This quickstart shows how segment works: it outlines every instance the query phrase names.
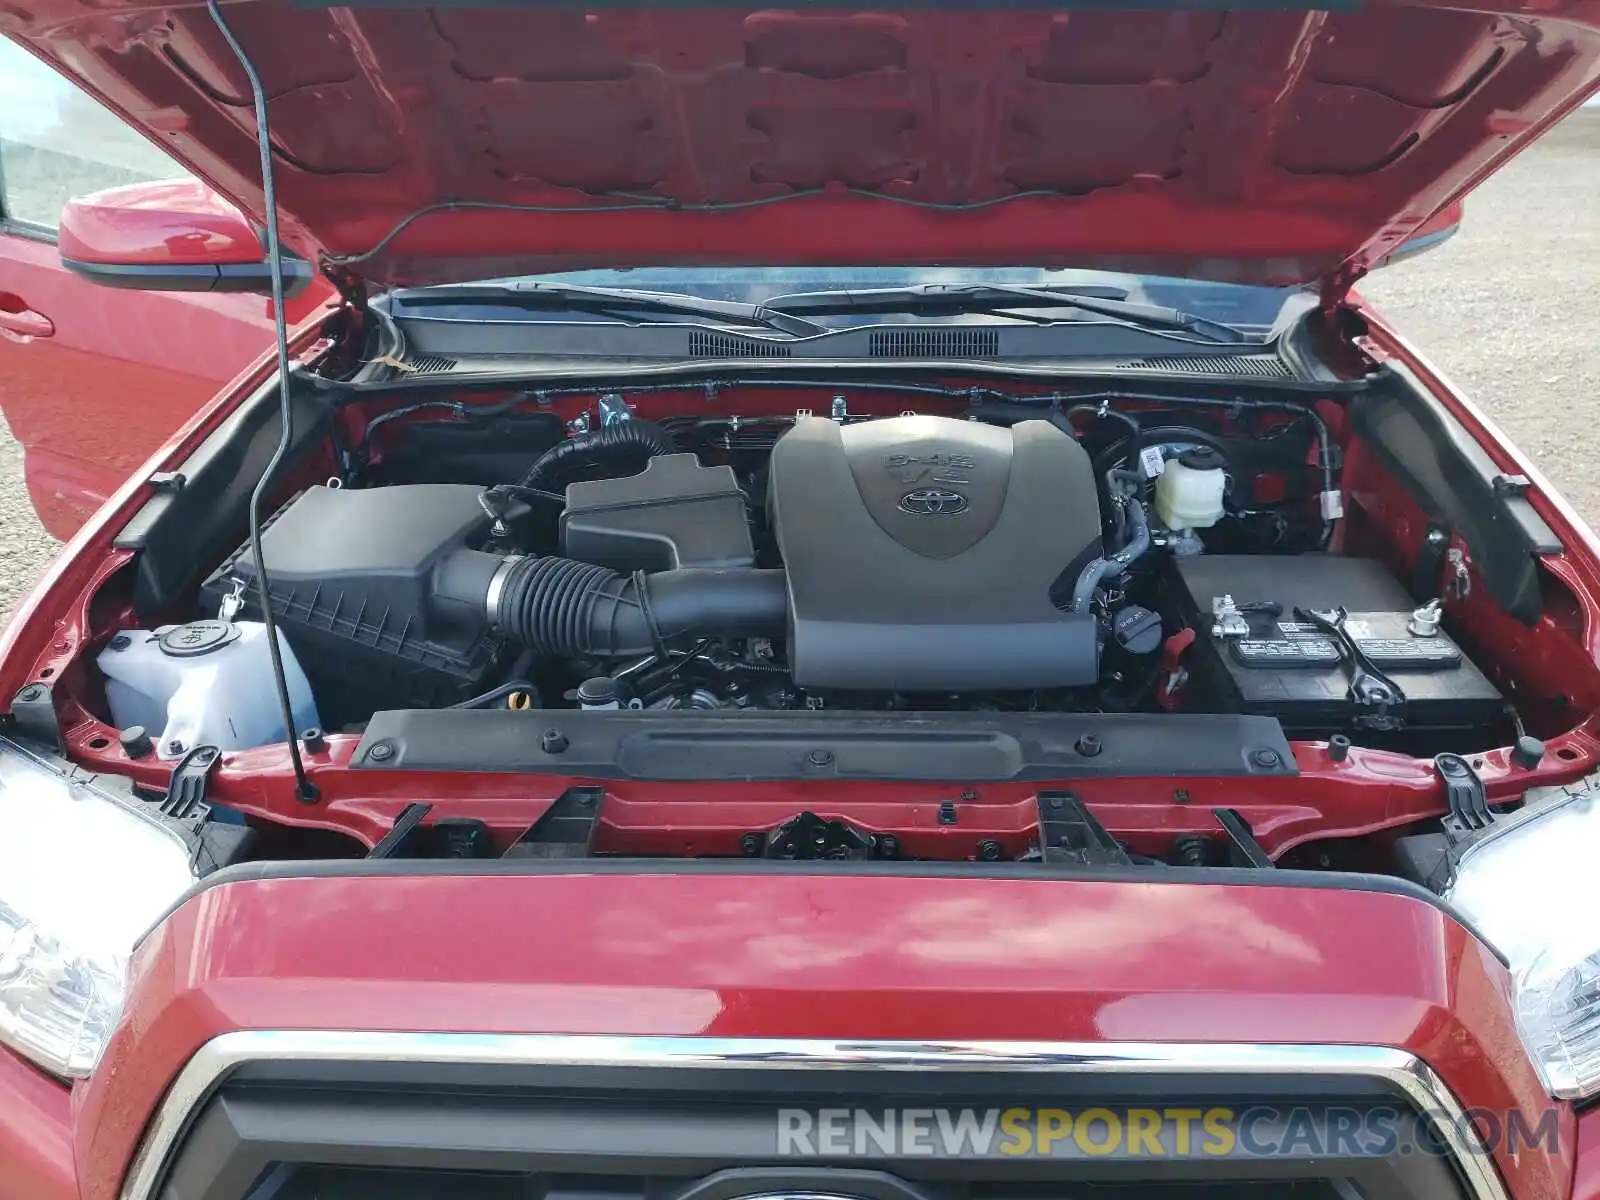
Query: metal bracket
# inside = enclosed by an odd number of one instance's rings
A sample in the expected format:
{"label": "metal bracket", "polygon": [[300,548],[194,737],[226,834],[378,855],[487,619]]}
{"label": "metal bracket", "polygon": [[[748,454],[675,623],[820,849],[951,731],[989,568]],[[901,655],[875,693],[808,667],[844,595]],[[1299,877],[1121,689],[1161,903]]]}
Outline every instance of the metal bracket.
{"label": "metal bracket", "polygon": [[11,713],[19,732],[58,751],[63,747],[51,687],[43,682],[25,685],[16,693],[11,705]]}
{"label": "metal bracket", "polygon": [[1492,489],[1495,495],[1502,498],[1511,498],[1523,496],[1531,489],[1531,481],[1526,475],[1501,473],[1494,476],[1491,483]]}
{"label": "metal bracket", "polygon": [[234,577],[231,591],[222,598],[219,605],[218,619],[225,622],[231,622],[236,620],[245,607],[245,582]]}
{"label": "metal bracket", "polygon": [[1352,722],[1355,726],[1383,731],[1402,729],[1405,725],[1406,697],[1398,683],[1378,668],[1350,635],[1346,625],[1348,613],[1342,606],[1327,612],[1298,607],[1294,610],[1297,617],[1310,623],[1341,647],[1348,680],[1349,695],[1358,711]]}
{"label": "metal bracket", "polygon": [[1452,534],[1447,526],[1435,522],[1429,524],[1419,546],[1412,575],[1411,596],[1421,604],[1439,594],[1447,554]]}
{"label": "metal bracket", "polygon": [[1214,808],[1212,814],[1229,839],[1229,850],[1230,866],[1272,869],[1275,865],[1256,839],[1247,821],[1236,810],[1229,808]]}
{"label": "metal bracket", "polygon": [[775,827],[767,833],[761,854],[764,858],[791,860],[866,860],[872,858],[877,847],[877,839],[842,821],[825,819],[808,810],[800,813]]}
{"label": "metal bracket", "polygon": [[160,803],[160,811],[167,816],[179,819],[204,816],[209,810],[206,798],[208,778],[220,760],[219,748],[208,745],[200,745],[191,749],[173,769],[166,796]]}
{"label": "metal bracket", "polygon": [[190,849],[190,862],[197,878],[204,878],[224,868],[254,857],[258,836],[254,829],[239,820],[218,821],[207,795],[210,776],[222,759],[218,747],[201,745],[195,747],[173,767],[165,796],[152,796],[135,787],[134,794],[155,804],[161,816],[171,823]]}
{"label": "metal bracket", "polygon": [[489,828],[484,822],[472,818],[446,817],[435,822],[432,827],[433,841],[437,856],[443,858],[483,858],[493,856]]}
{"label": "metal bracket", "polygon": [[605,790],[595,787],[572,787],[565,790],[538,819],[533,825],[507,852],[505,857],[566,858],[590,857]]}
{"label": "metal bracket", "polygon": [[1040,792],[1036,798],[1040,831],[1040,856],[1045,863],[1124,866],[1133,865],[1126,851],[1074,794],[1067,792]]}
{"label": "metal bracket", "polygon": [[1445,586],[1446,594],[1458,601],[1464,600],[1470,595],[1471,587],[1470,576],[1464,552],[1459,548],[1450,548],[1446,554],[1447,569],[1449,576]]}
{"label": "metal bracket", "polygon": [[632,412],[621,393],[612,392],[599,395],[596,404],[600,426],[607,427],[632,419]]}
{"label": "metal bracket", "polygon": [[1495,819],[1488,806],[1486,793],[1481,780],[1467,761],[1458,754],[1444,753],[1435,756],[1434,765],[1444,787],[1448,813],[1442,820],[1447,834],[1475,834],[1487,828]]}
{"label": "metal bracket", "polygon": [[490,856],[489,828],[483,822],[469,818],[443,818],[424,828],[421,824],[434,806],[424,802],[413,802],[402,809],[389,832],[368,852],[368,859],[397,858],[478,858]]}
{"label": "metal bracket", "polygon": [[431,810],[432,804],[415,802],[407,805],[397,817],[391,829],[368,853],[367,857],[371,859],[402,857],[400,851],[415,833],[422,820]]}
{"label": "metal bracket", "polygon": [[1461,856],[1469,846],[1491,831],[1496,815],[1490,808],[1482,782],[1468,762],[1458,754],[1444,753],[1435,757],[1434,764],[1445,790],[1447,812],[1441,819],[1444,844],[1442,852],[1425,882],[1432,891],[1443,891],[1454,877]]}

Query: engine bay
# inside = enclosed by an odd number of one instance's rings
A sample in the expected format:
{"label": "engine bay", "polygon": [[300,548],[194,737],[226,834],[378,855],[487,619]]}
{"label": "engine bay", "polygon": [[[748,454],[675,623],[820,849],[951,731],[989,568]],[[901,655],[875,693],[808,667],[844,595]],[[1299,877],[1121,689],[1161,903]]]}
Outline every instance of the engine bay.
{"label": "engine bay", "polygon": [[[361,722],[378,708],[466,704],[499,685],[511,663],[535,708],[608,702],[643,708],[880,708],[980,704],[988,693],[1013,693],[1012,706],[1092,702],[1075,691],[1097,686],[1102,630],[1091,605],[1096,585],[1118,564],[1104,553],[1100,507],[1086,450],[1047,420],[1000,427],[937,416],[901,416],[849,423],[799,415],[758,470],[744,475],[680,449],[661,427],[633,419],[572,437],[545,454],[514,485],[410,484],[358,489],[319,485],[302,492],[276,515],[262,540],[278,618],[334,728]],[[208,603],[240,596],[240,616],[254,618],[255,563],[245,548],[200,589]],[[1130,500],[1141,532],[1121,553],[1129,561],[1148,544],[1142,507]],[[574,462],[601,478],[565,481],[560,468]]]}
{"label": "engine bay", "polygon": [[[791,415],[760,450],[688,450],[668,425],[635,416],[616,397],[613,423],[573,430],[537,455],[515,481],[478,483],[329,478],[294,495],[269,521],[262,542],[276,622],[308,676],[325,729],[356,730],[378,710],[519,704],[528,708],[1251,713],[1274,717],[1299,736],[1363,735],[1374,743],[1422,749],[1496,726],[1504,700],[1442,628],[1436,599],[1413,599],[1379,562],[1325,552],[1323,528],[1294,529],[1295,499],[1255,512],[1230,499],[1226,441],[1198,427],[1145,427],[1126,411],[1079,411],[1078,420],[1136,431],[1093,458],[1067,413],[1008,413],[1009,421],[910,413],[878,417]],[[200,585],[201,604],[224,620],[260,621],[256,564],[246,544]],[[1266,537],[1301,540],[1289,572],[1282,553],[1212,553],[1207,542],[1250,547],[1250,519],[1275,518]],[[1160,675],[1184,630],[1194,631],[1186,667]]]}
{"label": "engine bay", "polygon": [[[1427,877],[1453,845],[1449,824],[1580,770],[1583,754],[1545,746],[1573,726],[1592,682],[1561,661],[1576,601],[1557,575],[1541,575],[1534,616],[1510,611],[1523,592],[1473,559],[1466,531],[1439,520],[1361,436],[1361,402],[1258,388],[1056,393],[881,380],[821,387],[772,381],[530,391],[353,391],[323,405],[263,524],[264,575],[239,527],[188,584],[166,587],[151,539],[100,584],[93,644],[54,687],[82,716],[60,737],[84,761],[129,773],[139,794],[170,795],[197,770],[213,807],[256,835],[217,861],[263,856],[594,854],[1321,867]],[[263,582],[278,632],[300,750],[320,794],[286,799],[283,720],[272,707],[261,606]]]}

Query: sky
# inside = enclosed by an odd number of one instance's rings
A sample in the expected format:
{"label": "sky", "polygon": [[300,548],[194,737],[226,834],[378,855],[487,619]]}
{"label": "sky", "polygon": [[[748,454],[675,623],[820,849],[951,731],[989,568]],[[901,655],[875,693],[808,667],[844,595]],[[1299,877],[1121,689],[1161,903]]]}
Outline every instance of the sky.
{"label": "sky", "polygon": [[5,38],[0,36],[0,139],[153,175],[173,175],[181,173],[158,149],[74,88],[71,83]]}

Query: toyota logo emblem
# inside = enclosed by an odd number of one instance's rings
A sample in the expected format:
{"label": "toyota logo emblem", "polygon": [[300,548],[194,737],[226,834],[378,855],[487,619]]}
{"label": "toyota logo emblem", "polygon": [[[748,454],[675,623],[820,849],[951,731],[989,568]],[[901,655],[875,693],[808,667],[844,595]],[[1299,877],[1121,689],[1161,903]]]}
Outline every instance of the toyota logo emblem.
{"label": "toyota logo emblem", "polygon": [[942,489],[927,488],[909,491],[900,498],[899,507],[904,512],[915,515],[957,515],[966,511],[969,506],[967,498],[958,492]]}

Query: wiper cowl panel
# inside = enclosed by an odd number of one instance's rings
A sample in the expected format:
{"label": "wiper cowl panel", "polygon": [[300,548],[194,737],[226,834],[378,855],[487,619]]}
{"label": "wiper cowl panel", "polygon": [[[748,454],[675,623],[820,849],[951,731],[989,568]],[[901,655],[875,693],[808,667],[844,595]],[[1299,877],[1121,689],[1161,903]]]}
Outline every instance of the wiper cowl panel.
{"label": "wiper cowl panel", "polygon": [[652,313],[702,317],[728,323],[764,327],[796,337],[808,337],[828,332],[827,328],[797,315],[754,304],[706,299],[686,295],[548,282],[536,282],[502,285],[447,286],[434,288],[405,289],[390,293],[392,303],[409,308],[437,306],[586,311],[615,315],[622,313]]}
{"label": "wiper cowl panel", "polygon": [[850,313],[905,313],[922,310],[916,307],[923,304],[927,311],[950,309],[960,310],[998,298],[1012,301],[1022,292],[1043,294],[1051,298],[1045,304],[1055,306],[1083,298],[1124,301],[1129,293],[1121,287],[1092,285],[1029,288],[1025,286],[981,283],[923,283],[881,288],[839,289],[785,294],[770,298],[766,304],[786,312],[831,315]]}
{"label": "wiper cowl panel", "polygon": [[864,313],[999,313],[1017,309],[1073,308],[1148,328],[1182,330],[1217,343],[1236,343],[1248,340],[1244,334],[1234,327],[1174,308],[1129,302],[1124,291],[1113,288],[1038,288],[1000,284],[922,284],[898,288],[800,293],[772,298],[766,308],[796,315],[819,316]]}

